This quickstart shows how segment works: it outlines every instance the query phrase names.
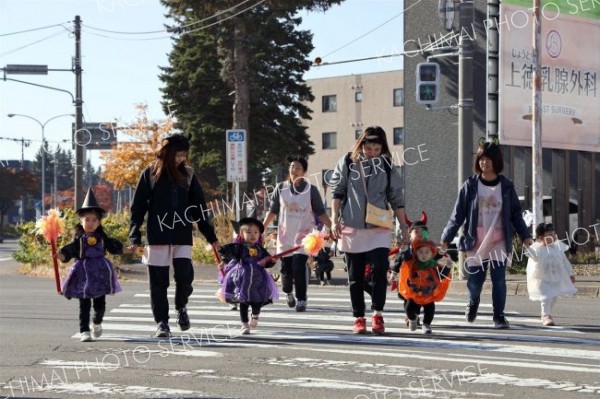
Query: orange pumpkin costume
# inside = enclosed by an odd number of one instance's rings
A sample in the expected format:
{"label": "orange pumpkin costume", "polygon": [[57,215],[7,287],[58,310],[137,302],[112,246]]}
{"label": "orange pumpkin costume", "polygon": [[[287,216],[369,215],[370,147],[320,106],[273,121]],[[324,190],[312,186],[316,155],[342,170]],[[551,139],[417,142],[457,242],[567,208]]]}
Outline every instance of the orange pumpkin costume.
{"label": "orange pumpkin costume", "polygon": [[[416,239],[413,243],[413,255],[410,260],[404,261],[400,269],[399,282],[399,291],[402,296],[407,299],[411,299],[416,303],[420,305],[426,305],[433,302],[439,302],[444,298],[449,286],[451,279],[451,268],[439,264],[433,259],[437,253],[437,249],[434,242],[423,239]],[[416,255],[417,249],[426,246],[431,249],[432,255],[431,259],[423,262],[419,261]]]}

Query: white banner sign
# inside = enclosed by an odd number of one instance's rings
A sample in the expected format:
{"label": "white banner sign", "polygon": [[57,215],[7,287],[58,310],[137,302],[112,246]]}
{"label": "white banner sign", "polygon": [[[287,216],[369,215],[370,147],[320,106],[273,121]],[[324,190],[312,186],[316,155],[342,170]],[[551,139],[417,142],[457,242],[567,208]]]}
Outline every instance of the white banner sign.
{"label": "white banner sign", "polygon": [[[571,7],[555,2],[545,1],[541,17],[542,31],[542,47],[541,51],[542,67],[542,146],[548,148],[600,152],[600,90],[597,85],[600,80],[600,19],[597,11]],[[500,23],[501,50],[500,59],[500,143],[508,145],[531,146],[532,130],[532,95],[533,85],[532,34],[533,17],[531,11],[522,5],[531,6],[531,1],[507,0],[502,3]]]}
{"label": "white banner sign", "polygon": [[247,182],[247,135],[245,130],[241,129],[232,129],[230,130],[226,130],[226,156],[227,182]]}

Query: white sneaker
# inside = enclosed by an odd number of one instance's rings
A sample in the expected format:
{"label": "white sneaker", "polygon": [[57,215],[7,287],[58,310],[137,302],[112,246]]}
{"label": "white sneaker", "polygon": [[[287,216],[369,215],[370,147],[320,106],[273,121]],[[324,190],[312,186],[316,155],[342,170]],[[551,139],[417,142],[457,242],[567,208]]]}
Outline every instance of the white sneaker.
{"label": "white sneaker", "polygon": [[240,331],[242,335],[246,335],[250,334],[250,327],[248,323],[242,323],[241,329]]}
{"label": "white sneaker", "polygon": [[83,342],[92,342],[92,337],[89,331],[85,331],[85,332],[80,333],[80,341]]}
{"label": "white sneaker", "polygon": [[423,324],[422,326],[422,330],[423,334],[431,334],[432,332],[431,326],[428,324]]}
{"label": "white sneaker", "polygon": [[91,333],[93,338],[95,339],[99,338],[102,334],[103,330],[102,329],[102,325],[100,324],[92,324],[91,329]]}
{"label": "white sneaker", "polygon": [[258,318],[260,317],[257,315],[251,315],[251,318],[248,324],[250,329],[253,330],[257,328]]}
{"label": "white sneaker", "polygon": [[416,331],[417,329],[417,320],[410,320],[409,318],[408,328],[409,326],[410,331]]}

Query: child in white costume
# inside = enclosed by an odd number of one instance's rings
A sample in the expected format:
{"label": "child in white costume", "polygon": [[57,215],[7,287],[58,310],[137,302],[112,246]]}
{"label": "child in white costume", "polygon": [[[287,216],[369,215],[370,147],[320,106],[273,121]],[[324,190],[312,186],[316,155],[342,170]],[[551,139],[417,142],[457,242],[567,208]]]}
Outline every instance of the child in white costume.
{"label": "child in white costume", "polygon": [[559,296],[572,296],[576,291],[574,284],[575,278],[572,273],[572,267],[564,252],[570,247],[557,239],[553,225],[548,223],[540,223],[536,228],[536,242],[528,248],[529,257],[527,265],[527,286],[530,299],[536,301],[541,301],[541,319],[544,326],[554,326],[554,321],[552,317],[552,308]]}

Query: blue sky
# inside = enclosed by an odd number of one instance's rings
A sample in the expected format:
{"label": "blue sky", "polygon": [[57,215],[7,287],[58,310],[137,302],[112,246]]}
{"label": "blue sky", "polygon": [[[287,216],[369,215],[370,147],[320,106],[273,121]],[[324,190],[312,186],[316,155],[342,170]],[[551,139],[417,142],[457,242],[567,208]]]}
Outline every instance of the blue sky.
{"label": "blue sky", "polygon": [[[75,46],[73,36],[61,26],[26,33],[9,34],[28,29],[61,24],[70,28],[75,15],[80,15],[84,25],[82,34],[84,119],[88,122],[118,121],[124,123],[135,120],[135,103],[147,103],[151,119],[165,118],[160,105],[161,98],[158,66],[167,65],[167,56],[172,44],[166,33],[143,35],[118,35],[101,31],[94,28],[116,31],[157,31],[163,29],[165,9],[156,0],[0,0],[0,66],[11,64],[46,64],[51,68],[70,68]],[[336,6],[324,13],[301,13],[304,29],[312,30],[315,49],[310,59],[321,56],[326,63],[381,55],[401,51],[403,39],[403,0],[346,0],[342,5]],[[43,122],[57,115],[74,113],[69,94],[9,81],[0,81],[0,137],[31,140],[31,146],[25,149],[25,159],[32,159],[41,142],[41,129],[35,122],[21,117],[8,118],[7,113],[26,114]],[[402,57],[312,68],[307,75],[306,79],[324,77],[402,69]],[[55,87],[74,92],[75,79],[71,72],[50,72],[47,76],[8,75],[8,77]],[[61,117],[48,123],[44,135],[52,146],[70,138],[71,117]],[[17,142],[0,139],[0,160],[21,158],[21,145]],[[94,164],[98,163],[97,150],[91,153]],[[246,3],[244,7],[254,4],[253,0]],[[69,144],[62,143],[66,149]]]}

